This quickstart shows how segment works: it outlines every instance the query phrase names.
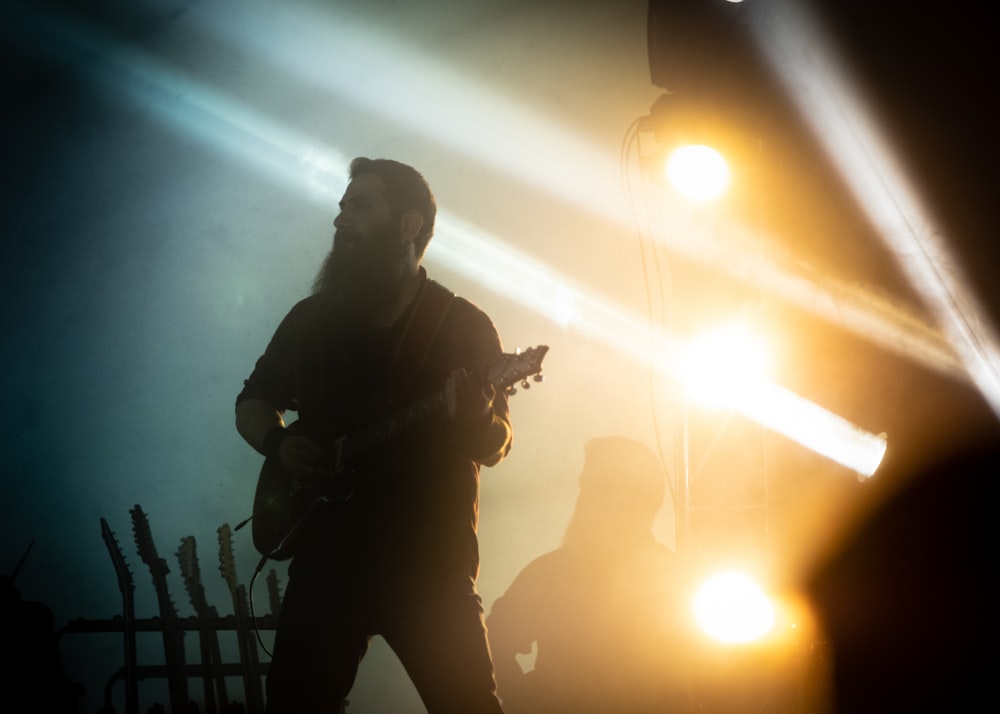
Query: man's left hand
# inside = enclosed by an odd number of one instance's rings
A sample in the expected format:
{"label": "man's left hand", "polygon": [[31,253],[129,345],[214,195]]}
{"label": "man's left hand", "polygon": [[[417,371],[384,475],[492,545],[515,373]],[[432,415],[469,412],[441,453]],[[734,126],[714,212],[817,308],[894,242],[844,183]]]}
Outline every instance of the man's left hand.
{"label": "man's left hand", "polygon": [[491,411],[496,394],[494,386],[472,373],[461,367],[454,369],[445,382],[444,391],[448,415],[453,422],[460,426],[473,426],[483,422]]}

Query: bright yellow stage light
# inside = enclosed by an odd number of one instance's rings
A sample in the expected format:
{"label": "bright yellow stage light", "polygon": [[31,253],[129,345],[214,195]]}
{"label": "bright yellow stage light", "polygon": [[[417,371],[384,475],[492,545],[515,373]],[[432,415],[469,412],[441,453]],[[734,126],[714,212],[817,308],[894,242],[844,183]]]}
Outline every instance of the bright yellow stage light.
{"label": "bright yellow stage light", "polygon": [[671,185],[684,196],[695,201],[711,201],[722,195],[729,183],[730,173],[727,163],[719,152],[707,145],[689,145],[678,148],[668,157],[665,167],[665,173]]}
{"label": "bright yellow stage light", "polygon": [[710,406],[728,406],[735,407],[743,403],[749,393],[755,393],[754,385],[767,376],[771,360],[763,340],[745,325],[737,323],[730,323],[700,335],[686,345],[681,366],[681,378],[689,395],[700,403]]}
{"label": "bright yellow stage light", "polygon": [[735,571],[726,571],[710,577],[697,591],[694,601],[694,611],[696,620],[701,629],[714,640],[727,644],[744,644],[760,639],[772,631],[777,620],[775,608],[763,590],[746,574]]}

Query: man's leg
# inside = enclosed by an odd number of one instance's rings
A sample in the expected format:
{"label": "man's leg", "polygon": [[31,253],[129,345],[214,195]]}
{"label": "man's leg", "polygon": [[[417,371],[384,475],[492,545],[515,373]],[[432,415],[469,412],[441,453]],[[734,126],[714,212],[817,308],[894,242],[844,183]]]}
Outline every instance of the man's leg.
{"label": "man's leg", "polygon": [[268,714],[337,714],[342,711],[343,703],[354,682],[360,660],[367,650],[369,639],[365,630],[365,619],[349,596],[345,597],[345,587],[331,587],[329,579],[314,579],[297,575],[290,577],[283,600],[276,633],[274,650],[266,685]]}
{"label": "man's leg", "polygon": [[457,594],[417,597],[400,604],[388,619],[382,633],[387,642],[399,658],[415,686],[430,714],[503,714],[497,694],[493,666],[487,640],[481,601],[476,592],[462,592]]}

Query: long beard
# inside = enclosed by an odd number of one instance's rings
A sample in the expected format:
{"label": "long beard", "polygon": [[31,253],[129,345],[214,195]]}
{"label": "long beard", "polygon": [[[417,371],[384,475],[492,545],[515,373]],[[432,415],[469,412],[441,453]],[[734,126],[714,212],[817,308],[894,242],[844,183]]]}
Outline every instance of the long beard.
{"label": "long beard", "polygon": [[391,230],[385,228],[366,239],[353,241],[353,249],[341,247],[347,242],[335,236],[333,247],[326,257],[313,283],[313,293],[321,298],[336,315],[362,317],[390,304],[397,298],[403,280],[406,248]]}

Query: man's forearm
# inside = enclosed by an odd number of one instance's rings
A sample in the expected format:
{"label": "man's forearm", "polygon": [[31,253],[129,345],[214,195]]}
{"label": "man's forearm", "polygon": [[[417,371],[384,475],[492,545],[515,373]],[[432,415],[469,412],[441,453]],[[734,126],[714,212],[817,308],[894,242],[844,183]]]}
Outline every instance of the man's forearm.
{"label": "man's forearm", "polygon": [[241,436],[259,453],[264,454],[264,438],[274,427],[284,427],[284,422],[281,413],[265,400],[252,398],[240,400],[236,407],[236,427]]}

